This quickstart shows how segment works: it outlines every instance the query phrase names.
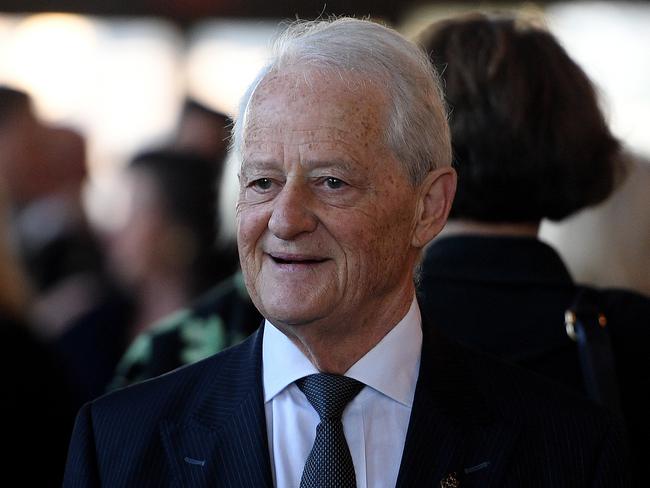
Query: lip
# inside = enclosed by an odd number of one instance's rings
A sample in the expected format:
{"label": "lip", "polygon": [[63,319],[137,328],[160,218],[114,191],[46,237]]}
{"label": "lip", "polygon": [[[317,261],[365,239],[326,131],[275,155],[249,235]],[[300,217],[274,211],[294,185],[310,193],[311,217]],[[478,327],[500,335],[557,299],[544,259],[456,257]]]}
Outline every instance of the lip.
{"label": "lip", "polygon": [[310,254],[289,253],[277,252],[268,252],[267,255],[275,264],[283,266],[302,266],[317,265],[329,260],[329,258]]}

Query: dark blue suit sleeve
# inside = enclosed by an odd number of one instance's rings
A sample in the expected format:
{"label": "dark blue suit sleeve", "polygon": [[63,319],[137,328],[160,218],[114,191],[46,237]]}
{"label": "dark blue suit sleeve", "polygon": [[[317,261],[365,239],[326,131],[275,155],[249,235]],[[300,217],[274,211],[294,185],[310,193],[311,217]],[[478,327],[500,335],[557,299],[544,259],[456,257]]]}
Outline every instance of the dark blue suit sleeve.
{"label": "dark blue suit sleeve", "polygon": [[95,441],[92,422],[91,409],[91,404],[87,403],[82,407],[77,416],[68,453],[63,486],[66,488],[80,488],[101,487],[99,477]]}

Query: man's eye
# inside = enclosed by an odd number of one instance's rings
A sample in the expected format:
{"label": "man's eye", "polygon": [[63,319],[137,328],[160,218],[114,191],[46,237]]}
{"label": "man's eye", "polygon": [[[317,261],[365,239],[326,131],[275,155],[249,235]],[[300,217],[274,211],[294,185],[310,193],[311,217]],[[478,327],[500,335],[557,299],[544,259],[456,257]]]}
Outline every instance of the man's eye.
{"label": "man's eye", "polygon": [[258,190],[262,190],[263,191],[268,190],[271,188],[272,184],[272,180],[269,178],[259,178],[261,179],[254,180],[251,184],[252,187]]}
{"label": "man's eye", "polygon": [[328,188],[333,189],[338,189],[342,188],[345,184],[344,181],[334,177],[327,177],[325,181],[326,184]]}

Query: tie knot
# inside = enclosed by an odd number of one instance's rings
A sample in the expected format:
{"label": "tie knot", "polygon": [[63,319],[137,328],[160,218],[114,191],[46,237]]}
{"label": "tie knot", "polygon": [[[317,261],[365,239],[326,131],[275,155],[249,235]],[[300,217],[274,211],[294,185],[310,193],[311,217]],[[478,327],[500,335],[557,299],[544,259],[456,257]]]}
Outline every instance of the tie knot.
{"label": "tie knot", "polygon": [[321,420],[330,419],[340,419],[343,411],[348,403],[358,394],[365,385],[358,381],[351,378],[339,375],[323,373],[309,375],[298,380],[297,379],[296,383],[318,414]]}

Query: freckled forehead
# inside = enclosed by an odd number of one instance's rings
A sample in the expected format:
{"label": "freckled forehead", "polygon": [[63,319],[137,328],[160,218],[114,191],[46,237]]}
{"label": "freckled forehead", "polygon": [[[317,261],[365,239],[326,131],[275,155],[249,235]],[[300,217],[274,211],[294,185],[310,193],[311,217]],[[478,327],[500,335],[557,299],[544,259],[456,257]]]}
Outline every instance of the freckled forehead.
{"label": "freckled forehead", "polygon": [[345,80],[345,71],[339,76],[308,71],[300,71],[272,75],[263,81],[257,89],[250,103],[244,137],[245,146],[256,145],[261,142],[279,142],[293,144],[300,144],[320,142],[333,142],[352,145],[383,144],[386,115],[386,97],[382,90],[371,83],[360,80],[357,75],[350,75],[350,80]]}
{"label": "freckled forehead", "polygon": [[335,144],[346,145],[350,143],[350,131],[332,127],[322,127],[315,129],[302,129],[287,130],[286,126],[267,126],[260,124],[256,124],[246,131],[246,146],[248,147],[281,144],[293,144],[297,145],[314,144]]}

